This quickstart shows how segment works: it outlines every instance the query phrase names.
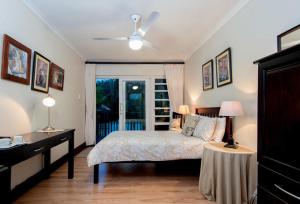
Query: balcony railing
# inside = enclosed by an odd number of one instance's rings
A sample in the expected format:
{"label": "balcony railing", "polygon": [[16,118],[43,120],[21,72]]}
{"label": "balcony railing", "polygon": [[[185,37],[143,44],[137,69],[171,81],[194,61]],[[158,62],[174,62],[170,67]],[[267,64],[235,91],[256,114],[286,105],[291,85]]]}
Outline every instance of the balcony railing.
{"label": "balcony railing", "polygon": [[[97,112],[96,134],[96,138],[97,142],[101,140],[109,134],[114,131],[120,130],[119,129],[119,121],[118,117],[119,117],[118,113]],[[145,130],[146,126],[145,125],[145,120],[143,119],[126,119],[125,128],[125,130],[132,131]]]}
{"label": "balcony railing", "polygon": [[126,128],[124,129],[131,131],[145,130],[145,120],[141,119],[126,119],[126,125],[125,123],[126,127],[125,125]]}

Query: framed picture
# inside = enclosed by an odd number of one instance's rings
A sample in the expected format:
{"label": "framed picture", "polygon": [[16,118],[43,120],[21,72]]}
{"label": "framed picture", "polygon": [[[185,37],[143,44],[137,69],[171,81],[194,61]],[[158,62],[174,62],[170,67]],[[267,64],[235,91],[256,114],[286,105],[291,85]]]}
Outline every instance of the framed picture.
{"label": "framed picture", "polygon": [[3,44],[2,65],[1,78],[9,80],[27,85],[30,84],[30,76],[31,54],[31,49],[29,48],[5,34],[4,33]]}
{"label": "framed picture", "polygon": [[298,25],[294,27],[277,36],[277,49],[278,51],[282,51],[283,50],[299,44],[300,44],[300,25]]}
{"label": "framed picture", "polygon": [[32,79],[31,89],[34,90],[46,93],[48,93],[49,87],[49,79],[50,65],[50,61],[46,58],[37,52],[34,52],[33,70]]}
{"label": "framed picture", "polygon": [[226,85],[232,83],[232,69],[231,54],[231,50],[232,49],[228,48],[217,56],[216,57],[216,69],[217,87],[218,87]]}
{"label": "framed picture", "polygon": [[53,63],[51,63],[50,72],[49,86],[52,88],[54,88],[63,91],[64,81],[64,69],[63,69],[55,64]]}
{"label": "framed picture", "polygon": [[208,90],[213,89],[213,60],[211,60],[202,65],[202,73],[203,89],[204,91]]}

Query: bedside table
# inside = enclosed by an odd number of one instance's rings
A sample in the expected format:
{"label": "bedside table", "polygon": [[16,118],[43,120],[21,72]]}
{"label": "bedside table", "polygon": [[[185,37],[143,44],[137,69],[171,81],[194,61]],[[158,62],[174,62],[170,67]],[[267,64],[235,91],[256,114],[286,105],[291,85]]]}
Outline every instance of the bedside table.
{"label": "bedside table", "polygon": [[199,190],[208,200],[215,201],[219,204],[240,204],[249,202],[256,189],[257,181],[257,163],[256,152],[240,144],[237,149],[225,148],[223,143],[215,143],[211,142],[204,145],[203,156],[201,163],[201,167],[199,183]]}

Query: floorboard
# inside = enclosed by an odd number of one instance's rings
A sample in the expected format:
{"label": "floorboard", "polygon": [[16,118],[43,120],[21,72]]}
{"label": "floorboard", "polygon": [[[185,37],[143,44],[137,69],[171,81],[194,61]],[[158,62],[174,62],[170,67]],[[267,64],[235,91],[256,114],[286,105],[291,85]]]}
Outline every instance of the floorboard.
{"label": "floorboard", "polygon": [[175,164],[159,166],[153,163],[130,163],[106,164],[100,165],[100,180],[99,184],[93,184],[93,176],[92,168],[88,168],[85,156],[81,154],[75,158],[75,176],[73,180],[67,180],[67,163],[52,174],[50,178],[41,182],[18,199],[15,203],[24,204],[64,204],[75,203],[124,204],[144,204],[148,203],[163,204],[174,204],[178,203],[195,204],[207,204],[214,203],[204,199],[198,190],[198,175],[187,171],[181,171],[183,166],[177,168]]}

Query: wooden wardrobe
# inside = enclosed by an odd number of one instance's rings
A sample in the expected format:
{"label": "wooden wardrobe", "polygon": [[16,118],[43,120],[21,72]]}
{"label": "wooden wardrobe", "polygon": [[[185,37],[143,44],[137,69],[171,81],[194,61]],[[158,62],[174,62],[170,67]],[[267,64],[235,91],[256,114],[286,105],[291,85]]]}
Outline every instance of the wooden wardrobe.
{"label": "wooden wardrobe", "polygon": [[258,63],[258,203],[262,204],[293,203],[300,203],[300,45],[296,46],[263,58],[253,63]]}

